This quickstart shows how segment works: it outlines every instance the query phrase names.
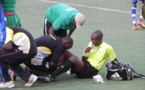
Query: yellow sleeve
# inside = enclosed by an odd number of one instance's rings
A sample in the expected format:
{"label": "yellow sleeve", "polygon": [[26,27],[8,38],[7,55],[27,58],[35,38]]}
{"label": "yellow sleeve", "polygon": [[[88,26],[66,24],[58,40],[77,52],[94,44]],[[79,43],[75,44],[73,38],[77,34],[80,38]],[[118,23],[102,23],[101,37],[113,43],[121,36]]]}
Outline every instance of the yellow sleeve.
{"label": "yellow sleeve", "polygon": [[116,55],[112,47],[110,46],[107,50],[107,54],[109,59],[112,61],[116,58]]}

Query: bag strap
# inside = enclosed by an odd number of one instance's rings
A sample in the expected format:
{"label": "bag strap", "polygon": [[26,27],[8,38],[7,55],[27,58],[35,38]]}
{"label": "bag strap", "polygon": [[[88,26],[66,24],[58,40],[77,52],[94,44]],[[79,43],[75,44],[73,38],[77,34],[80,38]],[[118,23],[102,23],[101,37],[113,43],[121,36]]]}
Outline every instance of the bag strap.
{"label": "bag strap", "polygon": [[133,68],[131,68],[132,72],[136,74],[137,75],[133,75],[134,78],[140,78],[145,79],[145,75],[137,73]]}

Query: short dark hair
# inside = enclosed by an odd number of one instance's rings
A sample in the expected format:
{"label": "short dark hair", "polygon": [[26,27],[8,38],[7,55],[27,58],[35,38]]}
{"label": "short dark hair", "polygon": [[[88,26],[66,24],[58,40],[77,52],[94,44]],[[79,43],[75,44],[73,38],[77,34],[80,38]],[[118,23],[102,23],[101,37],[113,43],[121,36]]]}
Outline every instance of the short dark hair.
{"label": "short dark hair", "polygon": [[73,43],[73,39],[69,36],[66,36],[62,38],[62,39],[67,41],[71,43]]}
{"label": "short dark hair", "polygon": [[103,32],[101,30],[97,30],[92,33],[94,34],[95,33],[99,34],[99,38],[102,39],[103,37]]}

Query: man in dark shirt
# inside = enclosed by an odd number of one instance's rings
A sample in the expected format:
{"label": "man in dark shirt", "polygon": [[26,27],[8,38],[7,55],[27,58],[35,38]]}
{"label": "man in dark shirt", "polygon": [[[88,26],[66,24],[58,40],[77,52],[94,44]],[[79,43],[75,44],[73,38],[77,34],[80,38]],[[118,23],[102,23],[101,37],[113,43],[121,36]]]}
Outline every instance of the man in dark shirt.
{"label": "man in dark shirt", "polygon": [[25,62],[25,61],[29,60],[35,56],[37,52],[37,48],[34,40],[32,35],[26,30],[22,28],[16,27],[9,27],[11,28],[6,27],[6,38],[3,46],[0,47],[0,64],[2,67],[3,75],[5,79],[5,82],[3,82],[0,84],[0,88],[11,88],[15,87],[15,85],[11,79],[9,73],[8,75],[8,70],[9,68],[15,72],[20,78],[26,82],[25,86],[29,87],[37,80],[37,76],[31,74],[25,70],[20,66],[20,64]]}
{"label": "man in dark shirt", "polygon": [[73,41],[71,37],[67,36],[62,38],[58,37],[54,37],[51,35],[44,35],[46,36],[42,36],[36,39],[35,40],[37,47],[37,55],[33,58],[27,62],[25,62],[26,66],[29,68],[30,72],[34,74],[39,76],[40,75],[46,75],[51,73],[55,70],[56,70],[59,58],[61,57],[62,53],[66,52],[64,51],[72,47],[73,45]]}

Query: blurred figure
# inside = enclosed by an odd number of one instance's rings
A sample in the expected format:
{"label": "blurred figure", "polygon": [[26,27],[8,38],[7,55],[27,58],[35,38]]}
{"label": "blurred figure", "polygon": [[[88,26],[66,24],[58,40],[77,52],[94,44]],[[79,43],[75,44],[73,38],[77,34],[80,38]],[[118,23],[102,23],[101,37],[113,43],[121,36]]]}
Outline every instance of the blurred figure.
{"label": "blurred figure", "polygon": [[2,0],[2,6],[3,4],[4,13],[6,18],[7,24],[7,26],[20,27],[22,27],[20,18],[19,17],[16,12],[16,0]]}
{"label": "blurred figure", "polygon": [[15,85],[9,75],[8,70],[9,68],[15,72],[18,76],[26,82],[25,86],[29,87],[37,80],[37,76],[34,75],[29,73],[29,72],[23,69],[20,65],[20,64],[25,62],[25,61],[29,60],[34,57],[37,53],[37,48],[32,35],[26,30],[22,28],[18,27],[12,27],[8,28],[7,26],[6,31],[6,37],[5,44],[1,47],[0,48],[0,62],[3,72],[3,77],[5,78],[5,82],[3,82],[0,84],[0,88],[11,88],[15,87]]}
{"label": "blurred figure", "polygon": [[136,22],[136,12],[137,4],[138,0],[131,0],[132,2],[131,13],[132,17],[132,21],[133,25],[132,30],[137,30],[137,23],[141,28],[145,28],[145,25],[143,23],[142,10],[142,6],[144,2],[144,0],[140,0],[142,3],[141,7],[140,16],[138,22]]}
{"label": "blurred figure", "polygon": [[[44,35],[50,34],[54,36],[60,36],[61,38],[67,36],[71,36],[73,32],[76,28],[79,29],[80,29],[80,28],[85,22],[85,16],[76,9],[68,5],[64,4],[56,4],[52,6],[47,9],[45,13],[44,29]],[[67,35],[67,30],[69,30],[69,32]]]}

